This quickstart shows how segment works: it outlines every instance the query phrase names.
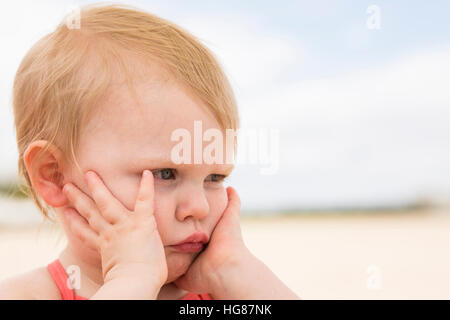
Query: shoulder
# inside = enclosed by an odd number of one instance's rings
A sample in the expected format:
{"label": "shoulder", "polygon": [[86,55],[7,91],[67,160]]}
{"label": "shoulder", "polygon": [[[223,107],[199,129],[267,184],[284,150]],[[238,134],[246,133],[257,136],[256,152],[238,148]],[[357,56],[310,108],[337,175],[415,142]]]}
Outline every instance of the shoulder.
{"label": "shoulder", "polygon": [[60,300],[61,296],[51,276],[48,272],[46,267],[41,267],[30,271],[22,273],[0,281],[0,300],[43,300],[47,299],[54,300]]}

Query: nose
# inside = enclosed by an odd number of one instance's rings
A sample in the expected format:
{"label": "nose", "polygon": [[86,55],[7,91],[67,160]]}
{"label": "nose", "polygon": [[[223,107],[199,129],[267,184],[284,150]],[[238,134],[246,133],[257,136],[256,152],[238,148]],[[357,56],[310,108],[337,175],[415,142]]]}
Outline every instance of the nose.
{"label": "nose", "polygon": [[197,187],[190,185],[192,186],[185,186],[180,192],[178,199],[178,203],[175,214],[177,219],[181,222],[191,216],[193,219],[200,220],[204,219],[208,215],[210,208],[204,191],[202,186]]}

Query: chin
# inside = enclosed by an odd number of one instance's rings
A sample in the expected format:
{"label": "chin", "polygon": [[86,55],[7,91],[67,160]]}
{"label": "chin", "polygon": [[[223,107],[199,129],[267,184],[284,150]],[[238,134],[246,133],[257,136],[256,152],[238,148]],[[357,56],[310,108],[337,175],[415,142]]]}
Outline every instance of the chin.
{"label": "chin", "polygon": [[166,256],[167,261],[168,273],[168,277],[166,283],[172,282],[186,273],[195,257],[195,255],[189,254],[173,254],[168,257]]}

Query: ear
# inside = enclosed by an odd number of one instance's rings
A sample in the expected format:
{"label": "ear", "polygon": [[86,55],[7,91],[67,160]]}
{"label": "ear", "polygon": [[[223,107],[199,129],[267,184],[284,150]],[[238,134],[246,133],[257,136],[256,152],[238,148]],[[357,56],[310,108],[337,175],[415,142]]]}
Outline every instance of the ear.
{"label": "ear", "polygon": [[63,172],[63,155],[59,148],[52,144],[50,144],[47,150],[43,151],[38,158],[38,153],[43,150],[48,142],[44,140],[38,140],[32,142],[27,148],[24,153],[24,162],[33,187],[47,204],[53,207],[58,207],[66,205],[68,201],[62,190],[64,177]]}

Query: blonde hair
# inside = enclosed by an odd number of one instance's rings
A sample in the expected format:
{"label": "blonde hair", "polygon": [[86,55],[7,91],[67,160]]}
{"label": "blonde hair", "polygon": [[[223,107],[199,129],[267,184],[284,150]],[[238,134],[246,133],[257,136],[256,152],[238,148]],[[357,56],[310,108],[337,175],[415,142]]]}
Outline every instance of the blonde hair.
{"label": "blonde hair", "polygon": [[239,122],[236,101],[229,82],[214,55],[191,34],[173,23],[133,7],[116,4],[91,4],[80,8],[80,28],[69,29],[65,22],[67,17],[51,33],[46,35],[33,45],[22,61],[15,76],[13,90],[13,105],[19,157],[18,162],[19,181],[25,181],[19,184],[23,192],[32,198],[45,218],[53,219],[49,215],[50,208],[33,188],[24,161],[24,152],[30,143],[37,140],[45,140],[49,142],[38,156],[46,150],[50,143],[60,148],[66,160],[76,164],[80,170],[75,154],[77,147],[79,132],[100,99],[105,96],[112,80],[117,80],[117,71],[122,71],[135,100],[135,95],[131,82],[131,67],[126,63],[131,54],[145,63],[155,61],[165,68],[171,76],[202,100],[223,128],[238,130]]}

